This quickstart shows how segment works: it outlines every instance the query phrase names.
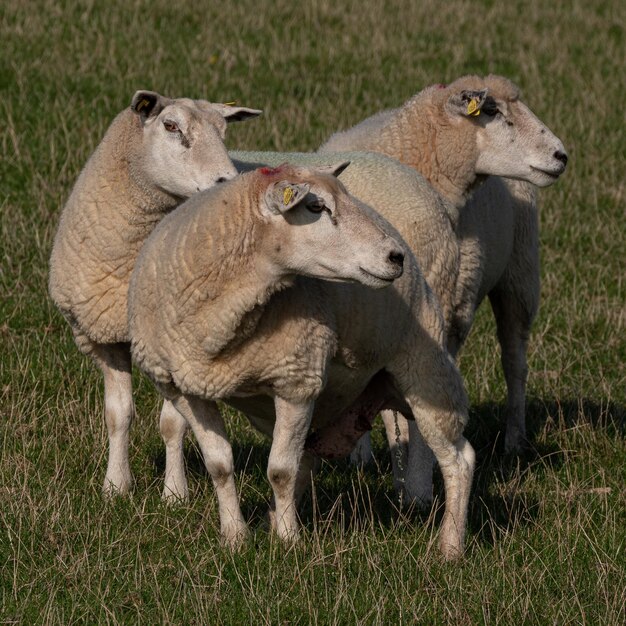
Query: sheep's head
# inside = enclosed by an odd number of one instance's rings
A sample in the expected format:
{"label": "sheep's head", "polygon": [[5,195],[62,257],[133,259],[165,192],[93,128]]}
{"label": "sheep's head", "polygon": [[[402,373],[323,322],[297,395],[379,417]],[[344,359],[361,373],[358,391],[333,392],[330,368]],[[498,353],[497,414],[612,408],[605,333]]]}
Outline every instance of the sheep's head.
{"label": "sheep's head", "polygon": [[328,167],[308,168],[285,165],[278,168],[256,170],[260,180],[259,211],[270,232],[266,252],[273,263],[287,273],[300,274],[328,280],[356,282],[375,288],[387,286],[403,273],[404,246],[385,223],[373,211],[348,194],[336,178],[349,164],[344,162]]}
{"label": "sheep's head", "polygon": [[446,99],[445,108],[456,124],[470,125],[475,137],[475,174],[497,175],[524,180],[542,187],[554,183],[565,170],[568,158],[562,143],[532,112],[520,99],[518,89],[507,79],[497,76],[488,76],[483,79],[472,75],[459,79],[445,88]]}
{"label": "sheep's head", "polygon": [[142,177],[162,191],[179,198],[185,198],[200,190],[209,188],[217,183],[233,178],[237,173],[224,144],[227,123],[246,119],[259,115],[261,111],[253,109],[184,98],[170,99],[151,91],[137,91],[132,100],[131,109],[141,121],[142,135],[142,145],[136,147],[136,156]]}

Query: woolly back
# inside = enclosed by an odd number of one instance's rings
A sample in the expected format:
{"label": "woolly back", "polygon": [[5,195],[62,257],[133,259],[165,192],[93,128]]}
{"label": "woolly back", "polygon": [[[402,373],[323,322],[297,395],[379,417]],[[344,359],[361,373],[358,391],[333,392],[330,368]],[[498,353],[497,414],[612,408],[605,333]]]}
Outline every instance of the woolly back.
{"label": "woolly back", "polygon": [[410,99],[404,106],[413,108],[417,104],[421,102],[429,102],[438,107],[443,108],[451,95],[459,93],[464,90],[471,91],[478,91],[487,88],[489,91],[489,95],[497,99],[513,102],[519,100],[520,96],[519,88],[507,78],[497,75],[490,74],[485,77],[474,75],[467,75],[459,78],[447,85],[437,84],[426,87]]}

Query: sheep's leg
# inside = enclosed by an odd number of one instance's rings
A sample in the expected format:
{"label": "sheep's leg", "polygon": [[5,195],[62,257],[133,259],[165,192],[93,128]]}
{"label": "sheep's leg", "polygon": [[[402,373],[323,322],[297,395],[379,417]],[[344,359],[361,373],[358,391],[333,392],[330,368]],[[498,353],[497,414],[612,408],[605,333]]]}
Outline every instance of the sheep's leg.
{"label": "sheep's leg", "polygon": [[526,384],[528,372],[527,361],[527,345],[531,327],[536,309],[532,307],[522,306],[513,294],[494,290],[489,295],[497,325],[498,338],[501,348],[501,361],[507,387],[507,405],[505,417],[505,453],[520,453],[526,442],[525,406],[526,402]]}
{"label": "sheep's leg", "polygon": [[350,460],[352,464],[362,467],[372,462],[373,456],[370,433],[365,433],[358,441],[355,447],[350,454]]}
{"label": "sheep's leg", "polygon": [[463,551],[467,513],[475,459],[473,449],[467,440],[461,435],[454,437],[449,436],[450,430],[447,421],[459,419],[445,410],[441,411],[434,407],[424,408],[416,395],[408,394],[407,400],[413,409],[417,425],[425,441],[431,449],[441,469],[445,488],[445,508],[440,535],[440,548],[445,558],[452,559],[459,557]]}
{"label": "sheep's leg", "polygon": [[234,548],[241,544],[249,532],[240,509],[234,478],[234,465],[232,449],[227,437],[222,417],[216,404],[194,396],[184,395],[171,400],[175,409],[180,412],[192,429],[202,452],[207,469],[212,479],[218,500],[221,535],[226,544]]}
{"label": "sheep's leg", "polygon": [[428,508],[432,505],[433,493],[433,467],[435,459],[431,450],[424,440],[415,422],[411,420],[407,420],[401,413],[387,410],[381,413],[385,426],[386,433],[390,448],[395,490],[406,504],[414,503],[423,508]]}
{"label": "sheep's leg", "polygon": [[[276,422],[274,427],[273,440],[269,457],[267,473],[274,495],[274,509],[269,513],[272,527],[283,541],[290,542],[297,540],[299,535],[296,507],[296,494],[298,484],[300,491],[305,480],[306,464],[301,468],[305,440],[310,425],[314,402],[295,404],[276,396],[275,400]],[[309,460],[310,454],[304,458]]]}
{"label": "sheep's leg", "polygon": [[467,401],[459,372],[448,354],[433,343],[429,348],[423,343],[418,358],[414,360],[414,367],[407,371],[406,365],[391,372],[396,378],[398,385],[414,415],[417,426],[424,440],[433,452],[442,472],[446,496],[445,509],[440,536],[440,548],[445,558],[451,559],[460,556],[463,550],[467,512],[474,465],[474,453],[472,447],[461,434],[467,419]]}
{"label": "sheep's leg", "polygon": [[134,414],[134,406],[132,396],[131,360],[129,343],[118,343],[120,344],[95,345],[92,354],[104,377],[104,401],[105,419],[108,431],[109,449],[108,464],[103,486],[104,495],[125,494],[131,490],[133,481],[129,460],[129,433]]}
{"label": "sheep's leg", "polygon": [[468,508],[475,461],[475,453],[471,445],[463,436],[459,437],[453,445],[448,442],[445,446],[440,446],[439,435],[435,435],[433,439],[427,439],[430,443],[440,466],[444,481],[446,498],[445,509],[440,538],[440,548],[445,559],[455,559],[462,555],[464,547]]}
{"label": "sheep's leg", "polygon": [[188,497],[188,488],[185,469],[183,449],[184,439],[187,428],[187,421],[167,398],[163,404],[160,416],[160,431],[166,448],[166,459],[165,478],[162,498],[167,501],[185,501]]}
{"label": "sheep's leg", "polygon": [[404,499],[404,488],[406,477],[409,439],[408,420],[397,411],[383,410],[381,415],[384,425],[391,456],[392,471],[394,480],[394,488],[397,494]]}
{"label": "sheep's leg", "polygon": [[[313,478],[318,471],[321,463],[319,458],[310,453],[305,451],[302,457],[298,471],[294,491],[294,499],[296,510],[303,496],[311,486]],[[272,496],[268,515],[271,528],[275,531],[277,530],[276,517],[276,507],[274,495]]]}
{"label": "sheep's leg", "polygon": [[404,491],[407,504],[414,503],[420,507],[427,509],[431,507],[433,498],[433,470],[435,458],[431,449],[427,444],[414,421],[407,421],[408,435],[408,458],[405,472]]}

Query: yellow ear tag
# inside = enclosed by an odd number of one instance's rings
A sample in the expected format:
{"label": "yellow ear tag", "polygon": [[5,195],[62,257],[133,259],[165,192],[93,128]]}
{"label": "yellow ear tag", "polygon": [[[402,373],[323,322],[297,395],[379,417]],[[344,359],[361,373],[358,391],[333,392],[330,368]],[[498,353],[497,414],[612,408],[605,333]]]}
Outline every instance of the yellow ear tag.
{"label": "yellow ear tag", "polygon": [[149,100],[145,99],[143,99],[138,105],[136,108],[136,111],[139,112],[144,108],[150,104]]}
{"label": "yellow ear tag", "polygon": [[477,116],[480,114],[480,110],[478,107],[478,101],[476,98],[472,98],[468,105],[467,111],[467,115],[473,116]]}
{"label": "yellow ear tag", "polygon": [[236,105],[236,101],[231,101],[233,102],[227,102],[223,103],[223,105],[228,106],[232,106]]}
{"label": "yellow ear tag", "polygon": [[283,191],[283,202],[285,206],[288,206],[292,199],[293,199],[294,193],[293,189],[290,187],[285,187]]}

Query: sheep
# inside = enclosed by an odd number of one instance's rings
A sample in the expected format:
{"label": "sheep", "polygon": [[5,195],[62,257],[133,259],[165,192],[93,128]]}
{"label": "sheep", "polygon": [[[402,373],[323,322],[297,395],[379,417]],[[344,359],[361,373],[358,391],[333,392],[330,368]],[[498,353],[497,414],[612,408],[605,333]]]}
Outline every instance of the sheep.
{"label": "sheep", "polygon": [[[342,162],[323,170],[289,165],[251,170],[216,188],[196,195],[160,222],[142,248],[133,271],[129,292],[129,324],[133,359],[176,409],[162,435],[179,443],[185,422],[191,426],[200,446],[218,498],[221,534],[227,545],[238,546],[247,533],[234,485],[232,452],[215,400],[222,400],[245,412],[254,426],[273,437],[267,473],[274,495],[272,528],[284,542],[297,539],[296,505],[315,461],[304,448],[309,428],[322,430],[345,411],[367,399],[370,385],[386,407],[396,407],[414,417],[442,467],[446,491],[446,507],[440,535],[440,548],[446,559],[461,555],[475,454],[461,433],[467,419],[467,401],[459,372],[446,350],[443,321],[440,310],[415,261],[395,229],[368,206],[348,195],[344,186],[334,178],[347,163]],[[390,161],[397,184],[413,176],[411,171]],[[356,169],[365,170],[385,158],[364,155]],[[409,210],[400,200],[387,196],[386,200]]]}
{"label": "sheep", "polygon": [[143,242],[162,217],[195,192],[231,178],[237,174],[223,143],[227,123],[259,115],[262,111],[185,98],[171,99],[152,91],[141,90],[134,94],[130,106],[116,117],[80,174],[62,212],[50,259],[49,294],[69,323],[80,351],[92,357],[104,374],[105,415],[109,439],[109,458],[103,489],[105,494],[125,493],[131,488],[132,478],[128,457],[129,428],[134,414],[131,380],[131,364],[127,323],[127,290],[134,261]]}
{"label": "sheep", "polygon": [[[332,154],[333,158],[352,162],[350,167],[340,174],[340,179],[350,193],[382,214],[393,218],[394,225],[402,234],[419,256],[420,269],[429,273],[430,286],[436,294],[454,292],[457,278],[459,253],[457,240],[449,216],[450,207],[425,179],[411,168],[380,154],[355,152]],[[166,463],[163,499],[167,501],[186,500],[188,492],[184,468],[183,445],[186,423],[166,400],[161,417],[160,427],[166,450]],[[375,416],[363,408],[365,415],[361,415],[358,408],[347,412],[336,428],[328,428],[317,433],[315,441],[309,444],[310,451],[320,457],[337,458],[349,454],[357,442],[359,434],[366,432]],[[309,153],[284,153],[235,151],[230,153],[238,170],[244,172],[264,165],[277,166],[286,161],[296,164],[316,167],[328,165],[330,155]],[[413,472],[426,484],[407,485],[406,491],[412,499],[426,500],[432,497],[432,486],[428,470],[432,464],[429,448],[419,439],[424,448],[422,455],[413,455],[416,460],[427,459],[427,467],[420,472]],[[396,491],[404,491],[403,462],[393,438],[392,460]]]}
{"label": "sheep", "polygon": [[[441,292],[431,283],[443,307],[447,326],[449,352],[455,357],[469,333],[476,310],[485,296],[489,297],[495,315],[503,369],[508,390],[504,447],[507,453],[520,451],[526,439],[525,418],[526,353],[529,334],[539,303],[539,249],[536,186],[543,187],[553,184],[565,169],[567,158],[563,145],[520,99],[519,88],[503,77],[491,75],[486,77],[465,76],[448,85],[431,86],[414,96],[400,108],[379,113],[346,131],[336,133],[320,147],[320,152],[352,150],[370,150],[388,155],[416,169],[451,203],[450,216],[459,242],[460,266],[455,291]],[[372,453],[365,438],[354,456],[364,462]],[[396,432],[393,415],[382,413],[388,435]],[[408,425],[399,417],[401,447],[405,449]],[[424,468],[429,465],[421,455],[428,452],[422,447],[413,460]],[[423,267],[427,280],[433,279],[427,268]]]}

